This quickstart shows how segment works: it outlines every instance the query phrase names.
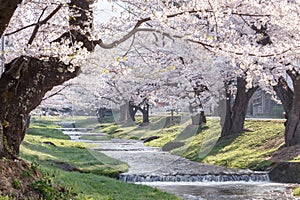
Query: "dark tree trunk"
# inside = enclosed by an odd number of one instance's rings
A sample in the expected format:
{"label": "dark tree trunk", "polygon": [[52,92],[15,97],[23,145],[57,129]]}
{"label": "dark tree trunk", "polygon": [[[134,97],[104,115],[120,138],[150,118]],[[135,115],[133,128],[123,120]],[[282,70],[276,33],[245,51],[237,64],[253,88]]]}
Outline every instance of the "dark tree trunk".
{"label": "dark tree trunk", "polygon": [[222,128],[221,137],[225,137],[232,134],[242,133],[248,105],[250,99],[258,87],[254,87],[247,90],[246,89],[246,85],[247,83],[244,78],[238,77],[237,80],[237,92],[232,109],[231,108],[230,99],[227,99],[226,108],[226,112],[224,124]]}
{"label": "dark tree trunk", "polygon": [[171,116],[170,121],[170,125],[174,125],[175,124],[174,121],[174,109],[171,109]]}
{"label": "dark tree trunk", "polygon": [[281,101],[282,104],[285,112],[286,114],[286,116],[288,116],[290,111],[291,111],[292,107],[294,94],[293,90],[289,87],[286,81],[283,77],[281,77],[278,79],[278,83],[275,87],[274,85],[273,88],[276,93],[276,94]]}
{"label": "dark tree trunk", "polygon": [[35,58],[27,57],[20,57],[5,66],[5,71],[2,75],[0,81],[0,100],[1,104],[0,111],[0,121],[2,125],[2,129],[0,129],[0,157],[15,158],[19,155],[19,147],[25,135],[26,124],[26,120],[30,112],[39,105],[45,93],[53,88],[54,86],[59,85],[68,80],[78,75],[79,71],[79,67],[76,67],[73,72],[68,71],[69,66],[59,61],[55,58],[50,58],[49,61],[42,61]]}
{"label": "dark tree trunk", "polygon": [[137,108],[132,101],[129,101],[128,105],[127,120],[127,124],[130,125],[134,125],[136,120],[135,117],[136,113],[138,109]]}
{"label": "dark tree trunk", "polygon": [[[9,159],[18,158],[20,145],[25,135],[26,119],[30,112],[39,105],[43,97],[47,91],[51,90],[54,86],[59,85],[72,78],[76,77],[79,73],[80,67],[74,66],[60,62],[58,58],[49,57],[47,60],[40,60],[36,58],[22,56],[15,59],[11,62],[5,65],[5,70],[0,79],[0,100],[1,104],[0,111],[0,158],[5,157]],[[91,0],[72,0],[70,4],[70,11],[80,12],[80,15],[76,15],[76,20],[74,21],[70,20],[70,29],[76,29],[76,26],[84,27],[90,24],[90,19],[86,17],[86,11],[93,12],[89,7],[95,1]],[[2,35],[15,10],[18,3],[22,1],[11,0],[13,1],[3,1],[1,5],[0,11],[2,11],[0,15],[0,33]],[[90,41],[88,38],[88,33],[84,35],[78,31],[70,30],[59,39],[57,41],[61,40],[66,37],[72,31],[72,41],[82,41],[84,46],[90,51],[94,50],[95,44],[100,42],[98,41]],[[39,26],[36,26],[34,31],[28,43],[31,44],[37,35]],[[71,15],[69,19],[74,19]]]}
{"label": "dark tree trunk", "polygon": [[288,120],[286,125],[285,136],[285,142],[286,146],[293,146],[299,144],[300,144],[300,76],[298,76],[298,79],[294,81],[293,80],[294,90],[294,96],[292,106],[290,111],[288,115]]}
{"label": "dark tree trunk", "polygon": [[149,104],[148,104],[144,105],[144,106],[142,110],[143,119],[142,123],[145,124],[149,124],[150,120],[149,122]]}
{"label": "dark tree trunk", "polygon": [[138,109],[131,100],[130,102],[129,100],[129,110],[128,114],[129,114],[127,118],[128,122],[133,123],[134,125],[135,121],[135,115],[138,110]]}
{"label": "dark tree trunk", "polygon": [[300,75],[295,71],[287,71],[288,74],[291,78],[293,82],[293,86],[294,90],[293,92],[291,89],[283,78],[284,77],[280,77],[278,83],[274,88],[275,91],[280,99],[282,103],[287,116],[287,119],[285,133],[285,145],[288,146],[292,146],[300,144]]}
{"label": "dark tree trunk", "polygon": [[0,11],[0,37],[2,36],[4,32],[10,21],[10,20],[14,13],[17,8],[18,4],[19,4],[23,1],[21,0],[5,0],[7,1],[2,0],[1,2]]}
{"label": "dark tree trunk", "polygon": [[149,111],[150,105],[149,107],[148,100],[146,99],[144,99],[142,103],[141,102],[138,106],[134,106],[136,107],[136,111],[139,110],[142,114],[142,121],[141,126],[144,126],[149,124],[150,123],[149,118]]}
{"label": "dark tree trunk", "polygon": [[222,99],[221,101],[220,115],[220,121],[222,128],[221,137],[225,137],[229,135],[230,135],[231,131],[232,124],[232,120],[231,115],[232,117],[231,100],[231,95],[230,91],[227,90],[227,86],[225,86],[225,99]]}

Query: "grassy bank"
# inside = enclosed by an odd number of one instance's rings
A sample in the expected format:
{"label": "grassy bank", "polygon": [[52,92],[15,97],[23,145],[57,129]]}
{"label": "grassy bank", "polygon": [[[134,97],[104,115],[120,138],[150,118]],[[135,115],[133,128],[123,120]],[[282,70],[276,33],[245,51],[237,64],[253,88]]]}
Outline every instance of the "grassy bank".
{"label": "grassy bank", "polygon": [[[284,141],[284,128],[282,120],[274,121],[261,121],[247,120],[245,123],[245,131],[241,134],[233,135],[225,139],[219,140],[221,128],[218,119],[210,118],[205,126],[192,126],[189,117],[178,117],[174,120],[175,124],[171,126],[169,117],[163,116],[155,116],[150,118],[151,123],[147,126],[141,127],[137,125],[125,126],[117,125],[109,120],[105,123],[98,124],[96,118],[86,117],[76,117],[65,120],[75,121],[76,127],[95,127],[94,132],[104,132],[108,134],[108,138],[113,137],[136,139],[145,139],[155,135],[159,138],[146,143],[146,145],[162,147],[165,150],[175,154],[183,156],[195,161],[224,166],[238,168],[247,168],[255,170],[265,170],[272,166],[275,162],[288,161],[298,162],[300,158],[298,155],[299,149],[282,148]],[[103,137],[97,138],[99,136],[88,136],[88,139],[103,140]],[[57,178],[60,183],[66,182],[64,178]],[[296,189],[294,195],[300,195],[300,189]],[[141,121],[141,117],[137,117],[137,123]],[[59,137],[65,137],[58,133]],[[84,174],[78,173],[78,177]],[[290,152],[294,152],[292,155]]]}
{"label": "grassy bank", "polygon": [[[30,127],[21,148],[21,158],[33,163],[39,170],[43,172],[43,179],[35,185],[35,188],[41,191],[47,199],[70,199],[70,195],[74,199],[87,199],[91,200],[110,199],[171,199],[178,199],[177,197],[153,188],[145,186],[125,183],[109,177],[117,177],[120,172],[125,172],[128,168],[127,164],[106,156],[100,152],[89,150],[87,145],[83,143],[69,141],[69,136],[63,135],[61,131],[54,129],[58,126],[54,123],[60,120],[56,118],[40,118],[38,119],[32,118]],[[66,192],[65,196],[57,196],[54,185],[58,185]],[[82,122],[82,126],[92,126],[96,124],[85,118]]]}
{"label": "grassy bank", "polygon": [[[284,142],[284,126],[282,120],[275,121],[267,120],[263,121],[247,120],[245,123],[245,131],[240,134],[233,135],[225,139],[219,140],[221,129],[218,119],[210,118],[205,126],[192,126],[189,118],[184,118],[172,127],[164,117],[152,118],[151,124],[146,127],[133,126],[125,127],[110,123],[102,124],[101,130],[115,137],[137,139],[144,139],[153,136],[157,136],[159,138],[146,143],[147,145],[161,147],[165,150],[177,155],[183,156],[191,160],[212,164],[236,168],[259,170],[266,170],[276,161],[273,156],[275,152],[280,149]],[[286,160],[298,161],[300,157],[286,158]]]}

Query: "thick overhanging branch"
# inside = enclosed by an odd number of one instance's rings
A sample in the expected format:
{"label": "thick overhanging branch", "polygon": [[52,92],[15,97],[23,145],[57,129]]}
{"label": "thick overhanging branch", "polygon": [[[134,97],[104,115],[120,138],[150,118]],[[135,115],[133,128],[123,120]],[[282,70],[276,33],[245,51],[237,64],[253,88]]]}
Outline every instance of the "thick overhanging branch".
{"label": "thick overhanging branch", "polygon": [[[105,49],[109,49],[114,48],[120,44],[124,42],[134,35],[136,33],[140,31],[147,31],[158,32],[162,33],[163,32],[153,29],[147,29],[141,28],[139,29],[143,24],[152,20],[150,17],[148,17],[137,21],[136,25],[135,25],[131,31],[130,31],[120,39],[113,42],[109,44],[105,44],[101,39],[97,41],[94,41],[94,43],[96,43],[101,47]],[[196,14],[201,12],[214,13],[212,10],[208,9],[204,10],[193,10],[180,12],[168,15],[166,15],[166,18],[172,18],[186,14]],[[244,13],[232,12],[231,14],[240,16],[257,17],[268,17],[271,15],[265,14],[252,14]],[[211,45],[200,42],[194,41],[195,40],[190,40],[190,42],[193,42],[198,43],[205,47],[211,47]],[[164,33],[166,36],[172,34]],[[227,12],[223,12],[224,15],[228,14]],[[184,36],[177,36],[181,38]]]}
{"label": "thick overhanging branch", "polygon": [[177,35],[165,32],[160,30],[149,28],[140,28],[135,32],[155,32],[163,35],[164,36],[171,38],[175,38],[182,39],[189,42],[201,45],[202,46],[206,49],[210,51],[213,51],[210,49],[215,48],[213,45],[205,43],[206,42],[197,41],[192,39],[186,38],[188,36],[184,35]]}
{"label": "thick overhanging branch", "polygon": [[255,92],[259,87],[260,86],[256,86],[254,87],[253,87],[249,89],[248,90],[246,93],[247,97],[249,97],[249,100]]}
{"label": "thick overhanging branch", "polygon": [[[138,32],[155,32],[171,38],[173,37],[174,38],[182,39],[189,42],[201,45],[203,47],[207,50],[211,52],[216,52],[213,50],[218,50],[224,52],[241,56],[245,55],[244,53],[236,51],[232,51],[221,47],[217,45],[214,45],[210,44],[200,41],[188,38],[186,38],[186,35],[177,35],[165,32],[160,30],[149,28],[139,28],[135,30],[133,34],[134,34]],[[264,58],[269,57],[274,57],[280,55],[282,55],[293,50],[290,48],[286,49],[281,51],[282,52],[277,53],[263,54],[259,54],[251,53],[247,54],[247,56]],[[125,35],[127,36],[110,44],[105,45],[104,43],[100,44],[101,47],[106,48],[112,48],[120,44],[125,41],[133,35]]]}

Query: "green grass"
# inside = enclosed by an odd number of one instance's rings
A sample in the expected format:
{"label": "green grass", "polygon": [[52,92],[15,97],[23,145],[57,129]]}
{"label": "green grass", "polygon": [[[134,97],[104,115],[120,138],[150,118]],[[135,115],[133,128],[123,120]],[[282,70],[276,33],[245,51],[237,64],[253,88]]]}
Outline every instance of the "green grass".
{"label": "green grass", "polygon": [[77,199],[87,199],[102,200],[110,199],[135,200],[133,199],[139,200],[150,199],[148,200],[161,199],[180,199],[176,197],[160,191],[156,189],[145,186],[125,183],[120,181],[113,180],[109,178],[101,176],[96,176],[92,174],[84,174],[76,172],[67,173],[60,170],[54,170],[53,173],[55,173],[58,184],[63,186],[65,185],[69,186],[72,185],[74,191],[79,194]]}
{"label": "green grass", "polygon": [[[167,149],[173,154],[180,155],[192,160],[212,164],[236,168],[247,168],[255,170],[266,170],[272,165],[271,158],[273,153],[277,151],[283,144],[284,140],[284,127],[282,121],[255,121],[251,120],[245,122],[245,132],[231,136],[225,139],[219,140],[221,129],[218,120],[209,118],[206,126],[199,127],[195,126],[190,126],[191,121],[187,118],[183,118],[173,126],[169,125],[167,117],[150,117],[151,124],[146,127],[141,127],[137,125],[133,126],[122,126],[111,123],[107,123],[101,124],[95,123],[93,127],[98,127],[93,131],[100,132],[107,132],[111,137],[138,139],[144,139],[151,136],[159,136],[159,138],[147,143],[147,145],[161,147]],[[300,196],[300,187],[294,191],[294,196]],[[297,156],[290,161],[300,162],[300,156]],[[140,122],[140,117],[137,117],[137,121]]]}
{"label": "green grass", "polygon": [[[219,140],[221,129],[218,119],[208,119],[207,125],[203,126],[192,126],[190,119],[183,119],[180,123],[173,126],[168,126],[158,125],[159,123],[163,124],[163,118],[155,118],[150,126],[146,127],[133,126],[129,127],[124,127],[111,124],[105,124],[105,130],[113,130],[109,132],[115,137],[141,139],[153,136],[159,136],[159,138],[148,142],[146,145],[160,147],[171,152],[173,154],[183,156],[191,160],[235,168],[259,170],[266,170],[272,163],[269,159],[272,154],[283,144],[284,127],[282,121],[255,121],[251,120],[245,122],[245,132],[241,134],[233,135],[225,139]],[[299,158],[294,158],[294,161],[300,160],[300,156]]]}
{"label": "green grass", "polygon": [[185,155],[186,157],[197,161],[201,161],[205,163],[221,165],[229,167],[241,168],[245,169],[246,168],[257,170],[264,170],[272,164],[272,162],[268,160],[273,153],[283,144],[279,142],[282,138],[284,134],[284,127],[282,122],[266,121],[245,121],[245,129],[249,131],[236,135],[232,135],[232,136],[223,140],[218,141],[212,150],[204,157],[199,157],[195,151],[194,152],[188,151]]}
{"label": "green grass", "polygon": [[293,195],[296,196],[300,197],[300,187],[298,187],[294,190]]}
{"label": "green grass", "polygon": [[[41,183],[43,191],[49,191],[48,185],[51,179],[56,184],[63,188],[68,188],[75,196],[73,199],[105,200],[103,199],[138,199],[179,199],[178,197],[147,186],[125,183],[109,177],[117,177],[120,172],[124,172],[128,170],[127,164],[115,159],[109,157],[97,151],[89,150],[87,144],[83,143],[70,141],[68,136],[64,135],[61,131],[55,130],[57,119],[52,119],[48,120],[44,118],[41,120],[34,117],[31,121],[31,125],[21,146],[21,158],[37,164],[39,169],[46,177],[45,181]],[[67,171],[60,168],[58,164],[66,164],[82,172],[72,171]],[[86,126],[91,126],[92,123],[85,123]],[[40,188],[40,185],[35,186]],[[47,198],[51,199],[52,197]]]}

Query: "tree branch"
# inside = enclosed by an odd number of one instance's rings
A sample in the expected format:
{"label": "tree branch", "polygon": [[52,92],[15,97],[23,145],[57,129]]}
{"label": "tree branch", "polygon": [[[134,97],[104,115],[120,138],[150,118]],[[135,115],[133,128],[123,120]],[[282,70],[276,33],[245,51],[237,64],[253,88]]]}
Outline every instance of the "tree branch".
{"label": "tree branch", "polygon": [[25,29],[29,28],[33,26],[36,26],[37,24],[38,23],[34,23],[29,25],[28,25],[16,30],[5,34],[5,36],[8,36],[16,33]]}
{"label": "tree branch", "polygon": [[107,97],[101,96],[101,98],[112,102],[116,104],[120,104],[120,102],[118,102],[115,100],[109,97]]}
{"label": "tree branch", "polygon": [[68,85],[64,85],[64,87],[59,89],[59,90],[46,97],[45,97],[41,100],[43,101],[52,97],[59,94],[59,93],[68,87],[72,85],[73,84],[66,84]]}
{"label": "tree branch", "polygon": [[[214,11],[213,11],[212,12],[216,26],[216,34],[218,34],[218,25],[216,16]],[[211,0],[208,0],[209,5],[211,8],[211,10],[213,10],[213,6],[212,5],[210,1]]]}
{"label": "tree branch", "polygon": [[62,6],[62,4],[60,4],[56,7],[57,8],[53,10],[44,20],[40,21],[40,19],[44,13],[46,8],[47,8],[47,7],[43,10],[41,15],[38,21],[38,23],[36,23],[35,27],[31,36],[28,42],[29,45],[32,44],[32,43],[38,32],[39,27],[44,24],[45,24],[60,10]]}
{"label": "tree branch", "polygon": [[299,75],[299,74],[294,68],[291,70],[287,70],[286,72],[290,77],[293,81],[294,82]]}
{"label": "tree branch", "polygon": [[18,4],[19,4],[23,1],[21,0],[11,0],[7,1],[2,0],[1,2],[0,11],[0,36],[1,38],[10,21],[14,13],[17,8]]}

